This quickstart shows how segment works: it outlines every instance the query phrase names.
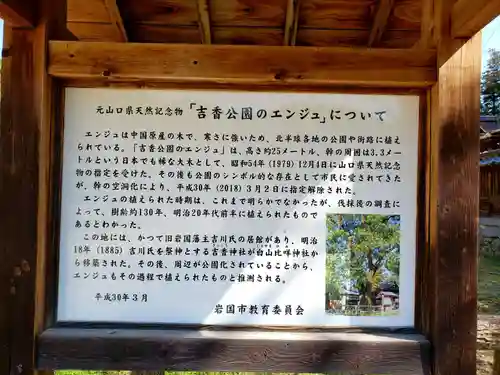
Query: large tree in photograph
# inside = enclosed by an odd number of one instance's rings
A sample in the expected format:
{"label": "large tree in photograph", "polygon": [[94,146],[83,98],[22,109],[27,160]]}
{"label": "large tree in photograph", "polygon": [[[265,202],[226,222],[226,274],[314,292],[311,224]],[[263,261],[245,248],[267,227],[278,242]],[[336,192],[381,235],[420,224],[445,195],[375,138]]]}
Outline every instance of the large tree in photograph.
{"label": "large tree in photograph", "polygon": [[400,217],[396,215],[385,215],[369,214],[365,215],[346,214],[328,215],[327,222],[326,290],[335,299],[344,291],[349,289],[357,291],[360,296],[359,305],[372,305],[374,301],[374,293],[382,283],[399,285],[400,249]]}

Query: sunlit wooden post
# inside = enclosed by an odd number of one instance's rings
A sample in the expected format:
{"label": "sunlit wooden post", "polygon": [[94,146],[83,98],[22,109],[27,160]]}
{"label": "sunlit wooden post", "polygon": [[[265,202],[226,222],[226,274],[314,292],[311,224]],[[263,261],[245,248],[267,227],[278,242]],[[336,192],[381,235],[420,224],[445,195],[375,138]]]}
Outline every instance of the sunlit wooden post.
{"label": "sunlit wooden post", "polygon": [[431,198],[431,207],[435,207],[437,216],[431,216],[431,230],[430,247],[434,276],[433,318],[431,319],[435,361],[435,374],[444,374],[460,372],[473,374],[476,370],[477,281],[478,237],[479,196],[479,143],[478,130],[481,62],[481,38],[478,34],[443,62],[439,69],[438,84],[432,89],[431,98],[436,105],[431,116],[431,143],[434,148],[431,153]]}
{"label": "sunlit wooden post", "polygon": [[[481,36],[473,34],[480,30],[477,26],[477,21],[469,21],[469,25],[476,23],[476,27],[466,30],[464,6],[471,11],[474,7],[472,2],[443,0],[437,3],[434,15],[434,34],[429,43],[434,44],[438,52],[438,82],[429,93],[430,108],[428,141],[430,158],[429,171],[429,253],[427,258],[429,275],[425,301],[429,303],[422,321],[434,345],[434,360],[433,369],[436,374],[469,373],[473,374],[476,370],[477,282],[478,230],[479,204],[479,133],[478,126],[480,111]],[[457,38],[457,31],[472,38],[467,41]],[[471,18],[480,16],[480,12]]]}

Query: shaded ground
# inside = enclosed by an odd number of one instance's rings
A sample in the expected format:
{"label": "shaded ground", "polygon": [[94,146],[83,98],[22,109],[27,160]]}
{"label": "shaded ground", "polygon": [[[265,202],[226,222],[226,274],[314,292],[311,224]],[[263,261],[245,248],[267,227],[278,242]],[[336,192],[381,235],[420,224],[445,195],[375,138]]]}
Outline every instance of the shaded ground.
{"label": "shaded ground", "polygon": [[492,314],[496,314],[500,315],[500,254],[496,254],[492,253],[487,250],[482,250],[479,262],[478,283],[478,308],[479,313]]}
{"label": "shaded ground", "polygon": [[483,315],[479,315],[478,324],[478,336],[477,341],[478,349],[477,356],[477,373],[481,375],[491,374],[491,371],[493,363],[493,349],[500,341],[500,315]]}
{"label": "shaded ground", "polygon": [[[493,338],[496,335],[500,334],[500,294],[500,240],[497,236],[496,238],[484,238],[481,244],[480,251],[478,275],[478,313],[481,314],[479,318],[478,327],[480,329],[489,324],[490,334]],[[491,374],[493,362],[493,350],[478,350],[477,355],[477,373],[480,375],[487,375]],[[483,235],[496,234],[497,229],[491,227],[500,224],[500,218],[494,218],[494,221],[488,220],[485,222],[489,225],[487,233],[484,227],[484,220],[482,223],[482,229]],[[484,323],[488,320],[488,324]]]}
{"label": "shaded ground", "polygon": [[493,352],[491,351],[479,350],[477,352],[477,374],[480,375],[490,375],[492,371],[493,363]]}

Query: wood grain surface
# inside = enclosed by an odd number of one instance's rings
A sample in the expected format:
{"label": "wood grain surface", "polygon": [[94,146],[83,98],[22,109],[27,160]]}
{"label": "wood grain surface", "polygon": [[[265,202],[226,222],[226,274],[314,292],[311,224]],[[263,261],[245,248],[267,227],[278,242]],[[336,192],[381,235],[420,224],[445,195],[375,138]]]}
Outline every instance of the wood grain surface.
{"label": "wood grain surface", "polygon": [[111,329],[53,328],[43,333],[39,339],[38,365],[42,369],[78,368],[83,369],[110,369],[125,368],[135,370],[153,370],[164,369],[181,371],[185,370],[202,371],[255,371],[278,372],[348,372],[354,374],[379,373],[402,374],[427,374],[429,346],[424,337],[416,334],[371,333],[329,333],[238,331],[216,331]]}
{"label": "wood grain surface", "polygon": [[246,46],[136,44],[128,43],[59,42],[52,41],[49,45],[49,74],[59,78],[86,78],[158,80],[180,82],[207,82],[253,84],[333,84],[370,85],[396,87],[428,87],[436,80],[435,51],[422,51],[370,49]]}

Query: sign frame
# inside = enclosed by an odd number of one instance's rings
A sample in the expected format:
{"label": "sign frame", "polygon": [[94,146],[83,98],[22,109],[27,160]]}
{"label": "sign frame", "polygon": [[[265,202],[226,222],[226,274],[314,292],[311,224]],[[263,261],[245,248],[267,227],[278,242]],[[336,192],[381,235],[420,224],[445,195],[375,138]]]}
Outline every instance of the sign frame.
{"label": "sign frame", "polygon": [[[162,83],[155,85],[155,89],[175,90],[190,89],[202,90],[269,91],[407,95],[418,95],[420,104],[419,123],[417,221],[415,300],[415,329],[369,328],[324,328],[256,326],[209,326],[205,325],[97,323],[56,323],[62,165],[62,151],[64,128],[64,88],[59,91],[56,108],[57,116],[54,126],[54,146],[50,156],[53,175],[50,187],[52,194],[50,215],[45,219],[52,225],[49,234],[51,241],[46,256],[45,330],[39,334],[37,360],[39,369],[118,369],[157,370],[162,369],[177,370],[224,371],[327,372],[344,371],[400,373],[428,373],[430,369],[430,343],[422,333],[429,307],[426,303],[427,284],[424,280],[428,270],[428,214],[429,200],[428,177],[429,169],[428,146],[429,117],[428,112],[428,92],[418,89],[399,89],[299,87],[255,87],[208,84],[179,85]],[[65,82],[65,87],[80,87],[76,82]],[[118,87],[131,88],[134,84],[120,83]],[[127,357],[118,359],[120,351],[128,353]]]}

